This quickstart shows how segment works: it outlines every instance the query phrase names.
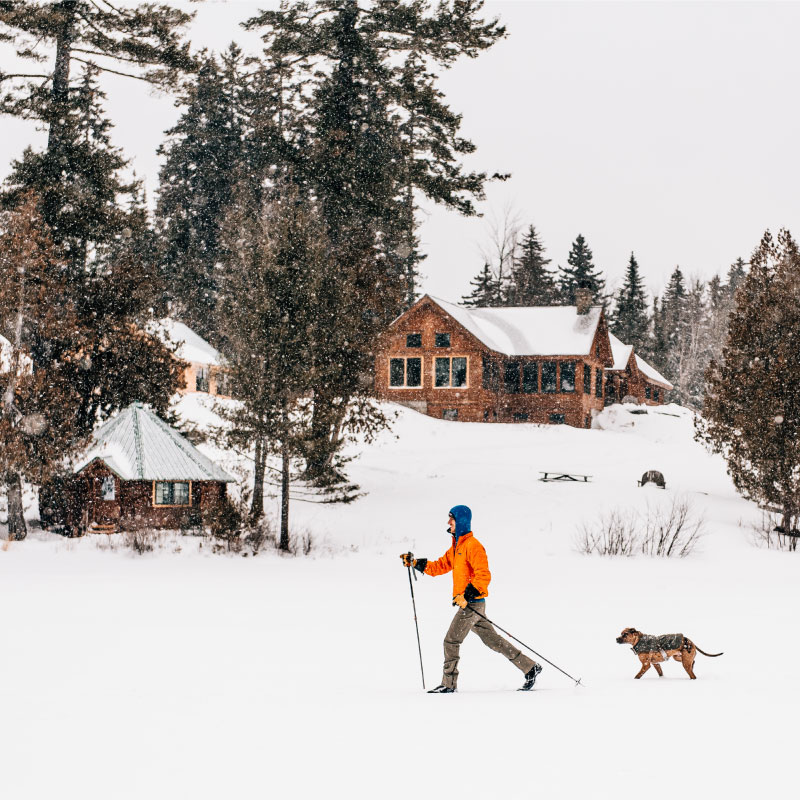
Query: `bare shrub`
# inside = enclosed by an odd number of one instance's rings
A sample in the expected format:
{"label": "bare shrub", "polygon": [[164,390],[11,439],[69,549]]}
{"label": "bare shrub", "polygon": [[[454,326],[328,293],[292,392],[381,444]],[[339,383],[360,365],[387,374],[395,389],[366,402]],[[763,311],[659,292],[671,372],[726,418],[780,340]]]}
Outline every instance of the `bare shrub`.
{"label": "bare shrub", "polygon": [[794,529],[787,532],[781,525],[782,514],[763,511],[761,521],[750,525],[752,538],[755,545],[762,548],[793,552],[797,550],[800,531]]}
{"label": "bare shrub", "polygon": [[161,540],[163,536],[161,532],[150,528],[141,528],[122,531],[121,536],[121,542],[123,547],[131,550],[138,555],[142,555],[148,552],[152,552],[156,547],[161,545]]}
{"label": "bare shrub", "polygon": [[649,556],[682,558],[692,553],[703,535],[704,523],[702,516],[695,516],[688,498],[674,497],[669,505],[648,505],[644,513],[631,509],[613,509],[596,521],[584,523],[579,529],[576,545],[580,553],[610,556],[632,556],[640,553]]}

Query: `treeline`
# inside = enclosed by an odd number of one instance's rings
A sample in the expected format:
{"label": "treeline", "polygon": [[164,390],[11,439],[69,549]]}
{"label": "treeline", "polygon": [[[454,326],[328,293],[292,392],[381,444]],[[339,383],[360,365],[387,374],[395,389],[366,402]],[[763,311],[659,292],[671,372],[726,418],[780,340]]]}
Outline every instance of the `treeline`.
{"label": "treeline", "polygon": [[[252,513],[259,514],[267,455],[281,455],[285,498],[291,472],[348,497],[341,452],[350,435],[377,431],[386,421],[371,401],[371,351],[376,335],[415,297],[419,262],[417,203],[423,197],[470,216],[491,175],[465,170],[460,160],[476,148],[460,134],[461,116],[449,107],[438,85],[440,72],[462,57],[476,57],[506,34],[496,20],[483,20],[480,0],[402,3],[391,0],[290,3],[242,21],[243,28],[260,33],[264,48],[258,57],[246,57],[234,43],[221,55],[192,52],[184,32],[192,16],[161,2],[132,7],[82,0],[36,3],[0,2],[0,42],[33,67],[17,74],[0,73],[0,112],[40,122],[49,134],[44,151],[25,150],[0,191],[9,275],[20,269],[42,277],[35,293],[28,282],[2,299],[0,328],[17,352],[30,352],[36,373],[53,368],[62,379],[30,392],[33,376],[16,375],[4,392],[2,436],[22,442],[2,456],[3,481],[18,498],[21,479],[39,482],[106,416],[137,398],[164,412],[180,378],[167,349],[143,332],[149,318],[169,313],[190,324],[225,353],[242,410],[231,416],[230,445],[248,447],[257,465]],[[149,216],[141,183],[131,178],[129,161],[112,143],[98,77],[103,73],[127,76],[175,93],[182,114],[159,148],[163,159],[155,216]],[[19,421],[65,407],[69,421],[48,421],[49,450]],[[74,324],[75,337],[44,322],[55,303]],[[41,226],[45,234],[26,249],[25,234]],[[15,524],[23,525],[19,503],[14,504]],[[28,457],[39,446],[42,458]]]}
{"label": "treeline", "polygon": [[717,276],[706,282],[696,279],[688,280],[679,266],[675,268],[662,294],[649,299],[635,254],[631,253],[622,285],[616,292],[608,292],[603,272],[594,264],[593,254],[584,237],[579,234],[572,245],[564,266],[553,269],[538,231],[531,224],[522,235],[504,222],[504,229],[495,238],[494,251],[479,274],[471,281],[472,291],[461,299],[464,304],[473,307],[574,305],[576,288],[591,289],[593,305],[602,305],[608,316],[611,331],[661,372],[676,386],[670,396],[673,401],[700,410],[703,405],[706,370],[713,359],[719,360],[728,332],[729,317],[734,307],[734,296],[747,274],[747,265],[740,257],[731,265],[725,277]]}

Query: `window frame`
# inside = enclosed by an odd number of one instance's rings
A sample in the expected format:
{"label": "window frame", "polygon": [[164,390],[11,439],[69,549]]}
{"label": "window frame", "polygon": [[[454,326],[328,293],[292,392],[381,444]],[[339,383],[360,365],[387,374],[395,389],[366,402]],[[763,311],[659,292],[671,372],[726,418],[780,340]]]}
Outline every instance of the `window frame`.
{"label": "window frame", "polygon": [[[192,503],[193,481],[154,481],[152,483],[152,506],[158,508],[175,508],[173,507],[184,508],[191,507]],[[188,502],[184,503],[175,503],[175,486],[178,484],[188,484]],[[158,492],[157,488],[158,484],[171,486],[171,502],[165,503],[157,502],[157,496]]]}
{"label": "window frame", "polygon": [[[417,332],[413,333],[406,333],[406,348],[415,349],[422,348],[422,332]],[[419,337],[419,344],[410,344],[409,341],[411,337]]]}
{"label": "window frame", "polygon": [[[210,394],[210,367],[199,365],[195,369],[195,391],[199,392],[208,393]],[[204,384],[205,388],[201,388]]]}
{"label": "window frame", "polygon": [[595,368],[595,397],[601,399],[603,398],[603,372],[600,368]]}
{"label": "window frame", "polygon": [[[548,424],[566,424],[566,416],[564,413],[556,412],[554,413],[550,413],[548,417]],[[553,418],[560,418],[556,419]]]}
{"label": "window frame", "polygon": [[[388,356],[388,369],[387,384],[389,389],[394,390],[399,390],[410,389],[414,390],[423,388],[424,378],[424,356]],[[418,360],[420,363],[420,383],[417,385],[410,385],[407,383],[408,379],[408,360]],[[392,384],[392,361],[398,361],[403,360],[403,385]]]}
{"label": "window frame", "polygon": [[[546,394],[558,394],[559,388],[558,361],[549,360],[541,362],[541,378],[540,376],[541,393]],[[545,367],[549,367],[551,364],[554,368],[553,375],[553,389],[545,389],[544,376],[545,378]]]}
{"label": "window frame", "polygon": [[[456,389],[461,390],[470,388],[470,374],[469,357],[466,355],[452,355],[450,356],[434,356],[433,373],[433,388],[439,390]],[[453,359],[464,359],[465,363],[465,383],[461,385],[453,385]],[[447,360],[449,363],[448,377],[449,383],[440,385],[437,382],[437,361]]]}
{"label": "window frame", "polygon": [[[523,363],[522,374],[522,394],[536,394],[540,393],[539,386],[540,371],[539,369],[539,361],[527,361]],[[531,390],[525,389],[529,384],[526,379],[526,375],[532,367],[535,372],[535,387]]]}
{"label": "window frame", "polygon": [[[559,361],[558,376],[558,393],[573,394],[577,393],[576,375],[577,371],[577,362],[573,360],[574,361]],[[565,364],[571,366],[572,374],[572,389],[564,389],[564,368]]]}
{"label": "window frame", "polygon": [[592,367],[583,362],[583,393],[589,397],[592,393]]}
{"label": "window frame", "polygon": [[[451,332],[434,332],[434,347],[442,349],[448,349],[452,347],[451,340]],[[439,344],[439,337],[447,337],[447,344]]]}
{"label": "window frame", "polygon": [[[518,394],[522,393],[521,387],[523,370],[521,361],[515,359],[505,361],[503,365],[503,394]],[[516,385],[511,389],[509,389],[510,384],[508,380],[509,371],[513,371],[516,370]]]}

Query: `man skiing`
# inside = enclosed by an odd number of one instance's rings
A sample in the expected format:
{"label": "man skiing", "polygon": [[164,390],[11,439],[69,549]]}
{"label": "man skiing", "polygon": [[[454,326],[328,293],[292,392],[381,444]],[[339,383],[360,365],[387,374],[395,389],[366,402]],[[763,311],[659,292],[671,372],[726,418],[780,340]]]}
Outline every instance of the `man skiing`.
{"label": "man skiing", "polygon": [[442,683],[428,693],[451,693],[457,691],[458,667],[460,645],[472,629],[490,649],[502,654],[524,673],[524,682],[520,690],[525,691],[532,689],[542,667],[524,654],[499,635],[485,617],[485,601],[491,576],[484,547],[473,535],[471,528],[471,511],[467,506],[457,505],[450,510],[448,520],[448,532],[453,536],[453,542],[449,550],[438,560],[431,562],[424,558],[416,559],[409,552],[401,555],[404,567],[412,566],[426,575],[437,576],[453,571],[453,604],[460,607],[453,619],[444,640],[444,663]]}

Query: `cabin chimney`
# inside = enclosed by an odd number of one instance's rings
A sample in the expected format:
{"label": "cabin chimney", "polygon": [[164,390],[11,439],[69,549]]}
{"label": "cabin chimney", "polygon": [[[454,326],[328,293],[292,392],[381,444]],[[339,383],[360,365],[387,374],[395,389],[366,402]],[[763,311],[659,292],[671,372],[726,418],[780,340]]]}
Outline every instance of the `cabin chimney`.
{"label": "cabin chimney", "polygon": [[575,293],[577,309],[577,315],[584,315],[589,312],[591,305],[593,292],[590,288],[584,287],[577,288]]}

